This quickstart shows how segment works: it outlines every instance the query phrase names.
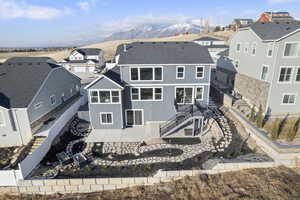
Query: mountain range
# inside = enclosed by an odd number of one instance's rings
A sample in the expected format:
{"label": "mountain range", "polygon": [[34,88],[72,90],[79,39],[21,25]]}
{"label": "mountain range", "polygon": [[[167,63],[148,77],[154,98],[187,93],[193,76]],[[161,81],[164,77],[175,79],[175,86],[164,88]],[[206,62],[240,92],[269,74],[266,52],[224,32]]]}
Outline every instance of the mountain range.
{"label": "mountain range", "polygon": [[109,36],[104,39],[105,41],[118,40],[124,40],[139,39],[146,38],[165,37],[174,36],[174,35],[186,33],[199,33],[203,32],[204,27],[198,24],[190,23],[179,23],[177,24],[145,24],[139,25],[131,29],[125,31],[121,31],[113,33]]}

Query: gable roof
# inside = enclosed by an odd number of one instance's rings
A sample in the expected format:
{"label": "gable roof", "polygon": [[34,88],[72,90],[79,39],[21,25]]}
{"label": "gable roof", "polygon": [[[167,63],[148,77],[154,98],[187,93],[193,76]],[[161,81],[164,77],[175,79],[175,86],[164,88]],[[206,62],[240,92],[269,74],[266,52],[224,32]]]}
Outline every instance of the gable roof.
{"label": "gable roof", "polygon": [[117,55],[120,55],[118,64],[122,65],[125,64],[213,64],[213,61],[206,47],[203,47],[193,42],[137,42],[129,44],[123,45],[119,45],[117,49]]}
{"label": "gable roof", "polygon": [[84,88],[87,89],[91,87],[95,84],[100,80],[103,78],[105,78],[109,80],[113,83],[119,87],[123,89],[124,88],[124,84],[121,79],[120,76],[120,68],[121,67],[117,66],[115,67],[101,75],[98,75],[100,76]]}
{"label": "gable roof", "polygon": [[199,38],[194,40],[195,41],[222,41],[222,40],[212,37],[203,37]]}
{"label": "gable roof", "polygon": [[13,108],[25,108],[29,105],[50,72],[54,69],[61,67],[54,63],[52,59],[44,57],[17,57],[9,59],[4,63],[0,67],[0,106],[8,109]]}
{"label": "gable roof", "polygon": [[293,21],[289,22],[257,22],[251,25],[250,28],[254,31],[257,36],[263,40],[277,40],[300,29],[300,21]]}
{"label": "gable roof", "polygon": [[79,48],[81,49],[76,49],[72,52],[77,51],[85,56],[99,55],[102,50],[98,48]]}

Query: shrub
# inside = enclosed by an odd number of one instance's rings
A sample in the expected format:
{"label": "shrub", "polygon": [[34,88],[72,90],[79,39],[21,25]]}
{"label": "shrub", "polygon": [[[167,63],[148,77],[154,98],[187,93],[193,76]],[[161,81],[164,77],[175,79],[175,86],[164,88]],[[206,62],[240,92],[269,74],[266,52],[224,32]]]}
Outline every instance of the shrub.
{"label": "shrub", "polygon": [[285,125],[287,121],[289,115],[287,114],[284,119],[281,120],[279,124],[278,131],[278,138],[282,132]]}
{"label": "shrub", "polygon": [[255,122],[256,120],[255,106],[253,105],[251,109],[251,113],[249,119],[251,120],[249,121]]}
{"label": "shrub", "polygon": [[300,118],[296,121],[295,122],[289,130],[286,136],[286,140],[292,142],[295,138],[299,129],[300,119]]}
{"label": "shrub", "polygon": [[256,123],[257,127],[262,128],[263,126],[263,117],[264,119],[263,114],[262,106],[260,104],[259,109],[256,119]]}
{"label": "shrub", "polygon": [[278,140],[279,134],[279,121],[277,118],[273,124],[271,132],[271,137],[276,140],[277,138]]}

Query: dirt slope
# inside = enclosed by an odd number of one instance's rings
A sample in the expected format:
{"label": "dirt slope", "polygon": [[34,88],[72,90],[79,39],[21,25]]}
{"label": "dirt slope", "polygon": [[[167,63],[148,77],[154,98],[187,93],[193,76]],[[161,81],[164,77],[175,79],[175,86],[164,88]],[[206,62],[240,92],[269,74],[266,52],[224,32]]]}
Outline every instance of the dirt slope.
{"label": "dirt slope", "polygon": [[169,183],[162,183],[157,185],[151,186],[136,187],[129,189],[122,189],[114,191],[108,191],[83,195],[53,196],[44,197],[40,196],[25,196],[19,197],[5,196],[1,199],[12,200],[24,199],[41,200],[56,199],[67,200],[76,199],[99,200],[134,199],[153,200],[171,200],[175,199],[186,200],[237,200],[241,199],[246,200],[300,200],[300,176],[295,170],[283,168],[257,169],[253,169],[214,175],[201,175],[194,177],[189,177]]}
{"label": "dirt slope", "polygon": [[[206,35],[218,37],[218,38],[228,40],[228,38],[232,35],[232,31],[223,31],[214,33],[206,34],[193,34],[176,36],[172,37],[160,38],[156,38],[137,40],[122,40],[110,41],[89,45],[84,47],[91,48],[100,48],[104,50],[106,59],[109,60],[114,56],[115,52],[117,46],[124,43],[130,43],[136,41],[191,41],[196,39],[202,36],[206,36]],[[51,52],[45,52],[23,53],[0,53],[0,62],[4,62],[7,59],[11,57],[18,56],[45,56],[50,57],[58,61],[60,61],[68,56],[70,52],[70,51],[65,50],[67,51]]]}

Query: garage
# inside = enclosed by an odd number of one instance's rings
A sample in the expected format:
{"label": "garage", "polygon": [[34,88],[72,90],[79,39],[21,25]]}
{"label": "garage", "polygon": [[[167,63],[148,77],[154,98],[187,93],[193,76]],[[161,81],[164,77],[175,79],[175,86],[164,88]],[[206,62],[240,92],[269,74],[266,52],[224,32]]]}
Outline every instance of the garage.
{"label": "garage", "polygon": [[74,67],[74,72],[79,72],[77,73],[86,72],[86,67]]}

